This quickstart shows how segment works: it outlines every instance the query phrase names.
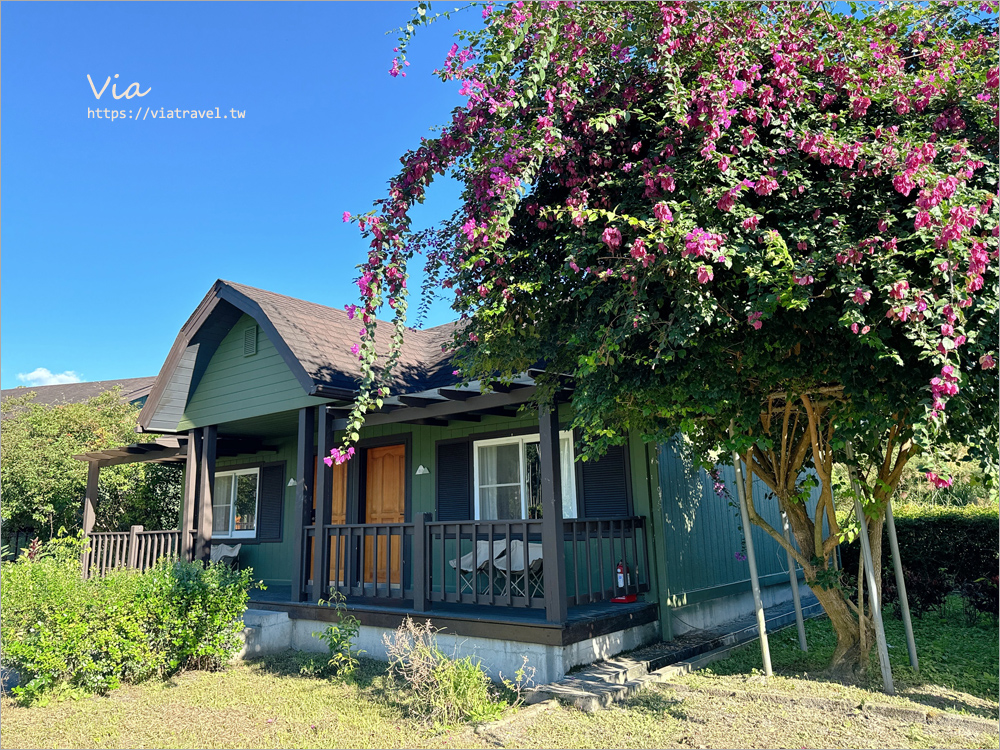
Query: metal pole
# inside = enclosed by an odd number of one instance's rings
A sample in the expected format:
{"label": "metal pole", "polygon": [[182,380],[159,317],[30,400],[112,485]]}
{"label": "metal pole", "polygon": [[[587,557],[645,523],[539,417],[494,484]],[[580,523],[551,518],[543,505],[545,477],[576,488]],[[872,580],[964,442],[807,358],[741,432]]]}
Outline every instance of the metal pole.
{"label": "metal pole", "polygon": [[[786,549],[786,553],[797,628],[800,649],[804,652],[808,650],[800,597],[796,564],[790,550]],[[791,539],[789,522],[786,514],[782,512],[783,531],[785,540],[791,547]]]}
{"label": "metal pole", "polygon": [[909,660],[914,672],[919,672],[919,666],[908,601],[895,528],[890,499],[886,507],[886,522],[899,598],[902,617],[906,635]]}
{"label": "metal pole", "polygon": [[[754,601],[756,618],[760,641],[765,676],[772,676],[772,669],[764,613],[761,599],[759,582],[747,503],[746,490],[744,483],[741,459],[738,452],[734,450],[732,454],[733,458],[743,531],[747,552],[747,558],[751,579],[751,585]],[[733,437],[734,429],[732,421],[730,427],[730,437]]]}
{"label": "metal pole", "polygon": [[[893,681],[881,611],[879,594],[874,575],[874,566],[866,519],[860,499],[860,487],[853,468],[849,467],[852,486],[855,496],[855,511],[860,529],[860,537],[862,554],[869,591],[870,607],[875,624],[877,648],[885,692],[890,695],[894,694]],[[849,441],[846,447],[847,459],[853,459],[853,452]]]}

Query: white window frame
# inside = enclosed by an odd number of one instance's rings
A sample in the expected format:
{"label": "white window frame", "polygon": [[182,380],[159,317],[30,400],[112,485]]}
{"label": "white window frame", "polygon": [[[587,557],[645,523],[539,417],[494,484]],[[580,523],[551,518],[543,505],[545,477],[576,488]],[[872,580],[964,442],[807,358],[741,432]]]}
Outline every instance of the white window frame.
{"label": "white window frame", "polygon": [[[259,520],[260,494],[260,467],[249,468],[219,471],[215,472],[213,483],[213,517],[216,503],[215,488],[215,482],[221,477],[230,476],[234,477],[231,486],[229,502],[229,528],[228,533],[212,531],[213,539],[237,539],[256,538]],[[255,475],[256,479],[254,517],[255,523],[253,530],[235,530],[235,494],[237,486],[236,476]]]}
{"label": "white window frame", "polygon": [[[540,443],[540,433],[529,434],[473,441],[473,454],[474,516],[475,520],[496,520],[494,519],[481,519],[480,492],[479,448],[484,447],[515,444],[519,445],[519,467],[521,507],[521,520],[528,520],[526,476],[526,454],[525,443]],[[564,430],[559,432],[560,449],[563,440],[568,440],[569,448],[569,461],[572,468],[569,472],[570,486],[570,496],[573,500],[574,512],[573,518],[579,518],[578,499],[575,482],[575,451],[572,431]],[[560,471],[563,457],[560,455]],[[565,515],[564,507],[564,518],[571,518]]]}

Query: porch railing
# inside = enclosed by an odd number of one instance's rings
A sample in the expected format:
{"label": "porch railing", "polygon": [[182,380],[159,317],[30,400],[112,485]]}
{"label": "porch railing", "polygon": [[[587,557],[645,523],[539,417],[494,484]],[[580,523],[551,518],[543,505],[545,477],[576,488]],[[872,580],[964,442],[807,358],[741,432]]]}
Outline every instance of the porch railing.
{"label": "porch railing", "polygon": [[[322,527],[320,547],[316,543],[317,526],[304,527],[302,578],[306,585],[300,596],[318,598],[313,579],[315,552],[321,550],[327,563],[327,583],[318,595],[325,599],[333,589],[350,598],[373,601],[410,600],[418,611],[436,603],[471,604],[504,607],[545,608],[544,560],[542,554],[542,520],[432,522],[419,515],[415,523],[329,525]],[[567,605],[572,606],[635,596],[650,589],[644,517],[620,517],[596,519],[567,519],[562,522]]]}
{"label": "porch railing", "polygon": [[328,525],[321,527],[320,543],[326,547],[318,547],[316,543],[317,526],[311,526],[304,529],[305,538],[302,580],[311,588],[314,584],[314,556],[317,550],[323,552],[323,559],[327,561],[327,582],[321,595],[324,599],[333,589],[348,597],[359,597],[376,600],[385,599],[413,599],[411,568],[414,524],[392,524],[370,524]]}
{"label": "porch railing", "polygon": [[146,530],[141,526],[133,526],[128,532],[91,532],[88,536],[88,545],[84,555],[83,573],[86,578],[95,575],[103,575],[112,570],[120,568],[130,568],[142,571],[151,567],[162,557],[175,558],[181,555],[180,543],[181,532],[177,530]]}

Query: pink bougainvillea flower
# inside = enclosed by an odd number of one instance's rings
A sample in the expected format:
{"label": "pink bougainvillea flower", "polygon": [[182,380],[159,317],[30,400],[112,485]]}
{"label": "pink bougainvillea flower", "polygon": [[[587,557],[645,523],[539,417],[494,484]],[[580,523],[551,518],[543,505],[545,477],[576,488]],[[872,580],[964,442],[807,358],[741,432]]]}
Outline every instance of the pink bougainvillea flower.
{"label": "pink bougainvillea flower", "polygon": [[700,284],[705,284],[714,278],[712,267],[700,266],[697,271],[697,278]]}
{"label": "pink bougainvillea flower", "polygon": [[620,248],[622,237],[621,232],[617,228],[608,226],[605,229],[602,234],[601,239],[610,249],[614,250]]}
{"label": "pink bougainvillea flower", "polygon": [[349,211],[344,211],[342,218],[345,223],[350,221],[351,217],[351,215]]}
{"label": "pink bougainvillea flower", "polygon": [[980,357],[979,362],[981,368],[985,370],[992,369],[996,366],[996,360],[992,355],[988,354]]}
{"label": "pink bougainvillea flower", "polygon": [[673,219],[673,215],[666,203],[660,202],[655,205],[653,210],[655,218],[662,223],[670,223]]}
{"label": "pink bougainvillea flower", "polygon": [[946,479],[939,476],[935,473],[929,471],[925,473],[925,478],[938,489],[944,489],[952,486],[953,482],[953,478],[950,476]]}
{"label": "pink bougainvillea flower", "polygon": [[762,322],[761,319],[764,313],[760,312],[751,312],[748,316],[748,323],[756,330],[760,330],[762,326]]}
{"label": "pink bougainvillea flower", "polygon": [[857,287],[851,297],[854,302],[860,306],[862,306],[870,300],[871,296],[871,292],[863,290],[861,287]]}

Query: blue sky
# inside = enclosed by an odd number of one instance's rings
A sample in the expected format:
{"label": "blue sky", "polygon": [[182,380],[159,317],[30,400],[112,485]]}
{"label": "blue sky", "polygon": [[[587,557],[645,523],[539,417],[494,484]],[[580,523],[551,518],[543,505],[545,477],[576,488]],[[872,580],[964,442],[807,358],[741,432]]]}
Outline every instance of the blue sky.
{"label": "blue sky", "polygon": [[[478,11],[463,13],[420,32],[410,54],[411,64],[406,79],[388,76],[396,34],[385,35],[409,20],[414,3],[3,3],[0,48],[2,100],[2,294],[0,300],[3,352],[0,380],[4,389],[26,383],[17,377],[43,369],[89,381],[155,375],[180,327],[218,277],[338,307],[357,298],[353,269],[367,249],[355,226],[342,223],[343,211],[364,212],[383,194],[402,154],[461,103],[456,85],[444,85],[430,73],[441,64],[457,28],[478,23]],[[245,110],[245,119],[88,119],[88,109],[140,109]],[[449,214],[458,201],[455,184],[435,186],[416,217],[421,224]],[[111,78],[119,95],[136,81],[146,96],[114,100],[109,86],[97,101],[86,74],[99,90]],[[438,304],[428,324],[442,323],[452,317],[446,305]]]}

